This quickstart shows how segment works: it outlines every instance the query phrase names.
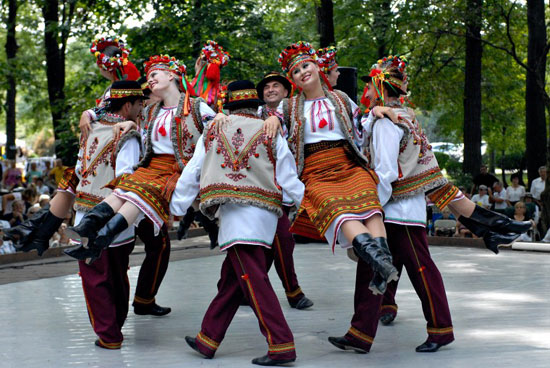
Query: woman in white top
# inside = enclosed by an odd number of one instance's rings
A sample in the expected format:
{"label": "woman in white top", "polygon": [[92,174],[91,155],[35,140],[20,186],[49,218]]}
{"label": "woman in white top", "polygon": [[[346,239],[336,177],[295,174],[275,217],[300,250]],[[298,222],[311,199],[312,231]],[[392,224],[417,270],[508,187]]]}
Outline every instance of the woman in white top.
{"label": "woman in white top", "polygon": [[519,184],[520,178],[519,173],[515,173],[511,175],[511,185],[506,189],[508,206],[514,206],[524,196],[526,192],[525,187]]}

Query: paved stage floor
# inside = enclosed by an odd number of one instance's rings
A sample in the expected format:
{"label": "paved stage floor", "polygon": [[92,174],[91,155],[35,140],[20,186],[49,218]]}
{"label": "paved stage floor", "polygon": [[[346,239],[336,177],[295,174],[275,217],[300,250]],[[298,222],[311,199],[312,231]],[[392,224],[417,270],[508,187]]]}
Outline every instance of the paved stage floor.
{"label": "paved stage floor", "polygon": [[[295,253],[296,270],[303,290],[316,304],[309,310],[300,311],[289,308],[277,274],[272,270],[270,277],[281,302],[289,324],[294,333],[298,357],[295,367],[550,367],[550,257],[544,253],[502,251],[497,257],[487,250],[467,248],[431,247],[432,254],[442,273],[446,286],[452,314],[456,341],[434,354],[418,354],[413,349],[426,339],[425,324],[418,299],[406,275],[401,281],[397,296],[399,315],[392,326],[380,326],[371,353],[364,355],[339,350],[328,343],[327,336],[343,335],[349,326],[352,310],[355,266],[339,248],[333,256],[328,246],[319,244],[298,244]],[[241,307],[214,359],[204,360],[187,346],[183,336],[196,334],[207,306],[214,295],[223,256],[218,255],[172,262],[157,299],[159,304],[172,307],[172,314],[159,318],[130,314],[123,330],[125,340],[121,351],[107,351],[94,346],[95,335],[88,321],[80,280],[77,274],[38,280],[0,285],[0,367],[225,367],[251,367],[250,359],[266,354],[267,346],[250,307]],[[130,281],[134,288],[139,268],[134,266],[130,271]]]}

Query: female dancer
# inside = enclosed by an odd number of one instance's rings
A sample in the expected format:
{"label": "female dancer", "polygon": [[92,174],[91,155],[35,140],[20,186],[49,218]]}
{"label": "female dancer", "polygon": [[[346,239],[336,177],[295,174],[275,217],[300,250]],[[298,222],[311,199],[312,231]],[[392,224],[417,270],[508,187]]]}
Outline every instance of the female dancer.
{"label": "female dancer", "polygon": [[[49,240],[62,223],[67,213],[73,205],[75,198],[75,192],[78,180],[73,167],[65,169],[64,177],[58,186],[56,194],[50,203],[49,207],[42,210],[19,226],[6,230],[5,236],[16,242],[16,246],[21,251],[29,251],[35,248],[40,256],[49,247]],[[101,75],[112,82],[119,80],[138,80],[139,72],[135,66],[128,58],[130,51],[125,45],[124,41],[115,37],[102,37],[93,41],[90,50],[96,59]],[[89,109],[82,114],[80,126],[84,137],[90,129],[90,122],[95,117],[96,109]],[[97,107],[104,107],[104,100],[110,97],[109,86],[97,103]]]}
{"label": "female dancer", "polygon": [[301,91],[298,95],[284,101],[282,106],[289,132],[288,140],[291,150],[295,156],[298,172],[306,188],[303,202],[291,231],[309,237],[319,234],[327,239],[333,248],[337,242],[344,248],[353,247],[363,261],[370,265],[381,278],[377,285],[371,282],[370,289],[377,293],[384,293],[386,281],[398,278],[387,244],[381,208],[377,195],[376,185],[378,181],[376,174],[368,168],[368,162],[357,147],[362,135],[357,129],[358,123],[358,108],[344,92],[332,91],[318,65],[316,51],[306,42],[301,41],[287,47],[278,57],[282,68]]}
{"label": "female dancer", "polygon": [[100,255],[102,249],[108,246],[116,235],[132,224],[137,224],[146,216],[153,222],[155,235],[169,218],[169,204],[174,188],[182,170],[193,155],[195,145],[204,128],[210,120],[221,121],[227,118],[224,114],[217,114],[201,99],[190,98],[194,91],[185,78],[186,67],[174,58],[166,56],[152,56],[145,64],[145,70],[151,91],[162,99],[159,103],[148,106],[144,114],[147,130],[145,155],[138,165],[138,169],[133,174],[123,176],[111,184],[116,189],[83,218],[78,226],[68,229],[70,236],[83,242],[83,246],[67,251],[68,255],[81,260],[88,259],[92,262]]}

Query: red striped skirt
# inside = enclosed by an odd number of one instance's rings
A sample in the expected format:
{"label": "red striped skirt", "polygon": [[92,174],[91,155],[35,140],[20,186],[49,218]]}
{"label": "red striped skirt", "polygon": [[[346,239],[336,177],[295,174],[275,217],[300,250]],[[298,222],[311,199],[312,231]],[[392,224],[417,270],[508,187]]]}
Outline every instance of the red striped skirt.
{"label": "red striped skirt", "polygon": [[174,155],[164,154],[160,154],[153,157],[150,163],[147,167],[140,167],[132,174],[123,176],[117,179],[116,189],[119,189],[133,193],[153,209],[162,220],[166,223],[169,219],[170,212],[169,208],[169,204],[181,172],[177,163]]}
{"label": "red striped skirt", "polygon": [[378,178],[374,171],[365,169],[350,159],[344,147],[338,147],[313,153],[304,160],[304,168],[301,179],[305,186],[304,197],[296,219],[291,227],[291,231],[296,234],[312,238],[320,238],[324,236],[329,226],[339,215],[348,214],[359,214],[376,210],[382,211],[377,192]]}

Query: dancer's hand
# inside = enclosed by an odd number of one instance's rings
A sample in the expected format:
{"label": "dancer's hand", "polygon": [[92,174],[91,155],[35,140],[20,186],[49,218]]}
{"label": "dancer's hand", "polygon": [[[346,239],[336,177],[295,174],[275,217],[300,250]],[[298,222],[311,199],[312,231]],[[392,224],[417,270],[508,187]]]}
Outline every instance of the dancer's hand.
{"label": "dancer's hand", "polygon": [[88,112],[84,111],[81,116],[79,124],[79,127],[82,135],[87,135],[91,130],[91,118]]}
{"label": "dancer's hand", "polygon": [[372,111],[375,117],[380,118],[388,117],[392,122],[397,123],[399,118],[395,112],[391,107],[383,106],[375,106]]}
{"label": "dancer's hand", "polygon": [[125,120],[127,121],[120,122],[114,125],[113,128],[113,133],[115,137],[118,137],[123,135],[129,131],[134,129],[137,130],[137,124],[134,122],[130,120]]}
{"label": "dancer's hand", "polygon": [[231,122],[230,118],[226,115],[222,113],[217,113],[211,124],[215,124],[216,133],[220,134],[219,133],[223,128],[231,123]]}
{"label": "dancer's hand", "polygon": [[263,131],[267,136],[269,138],[274,138],[279,130],[282,135],[283,132],[279,118],[275,116],[271,116],[265,120],[263,127]]}

